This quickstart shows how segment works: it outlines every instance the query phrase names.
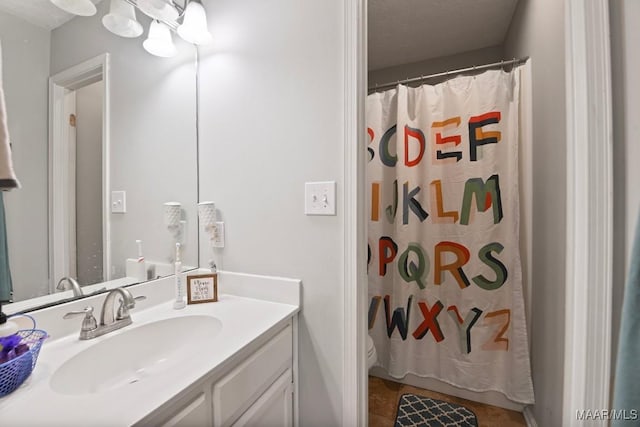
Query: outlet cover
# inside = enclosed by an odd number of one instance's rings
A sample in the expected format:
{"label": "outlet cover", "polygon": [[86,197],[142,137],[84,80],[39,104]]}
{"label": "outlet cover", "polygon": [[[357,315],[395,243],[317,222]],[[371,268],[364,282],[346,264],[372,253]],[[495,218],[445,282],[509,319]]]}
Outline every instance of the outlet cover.
{"label": "outlet cover", "polygon": [[328,181],[326,182],[309,182],[305,183],[305,215],[336,215],[336,181]]}

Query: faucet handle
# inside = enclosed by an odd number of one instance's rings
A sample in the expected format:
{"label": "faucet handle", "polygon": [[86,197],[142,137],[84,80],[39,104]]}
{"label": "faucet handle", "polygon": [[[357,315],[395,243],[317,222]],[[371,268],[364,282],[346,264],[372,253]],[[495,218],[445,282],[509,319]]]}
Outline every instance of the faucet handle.
{"label": "faucet handle", "polygon": [[133,306],[127,306],[124,301],[124,300],[121,299],[117,311],[116,320],[121,320],[127,317],[129,317],[129,309],[135,308],[135,301],[139,301],[144,300],[148,297],[144,296],[137,296],[133,298],[134,302]]}
{"label": "faucet handle", "polygon": [[73,311],[66,313],[63,317],[63,319],[70,319],[81,315],[85,316],[82,323],[81,331],[89,331],[97,329],[97,321],[93,314],[94,308],[91,306],[86,306],[84,310],[78,311]]}

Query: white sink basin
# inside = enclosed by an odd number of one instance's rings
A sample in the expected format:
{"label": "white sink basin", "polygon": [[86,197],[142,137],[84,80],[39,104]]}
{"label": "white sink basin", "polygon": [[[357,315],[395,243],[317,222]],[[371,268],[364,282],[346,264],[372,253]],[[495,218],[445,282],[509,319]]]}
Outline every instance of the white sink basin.
{"label": "white sink basin", "polygon": [[201,348],[222,330],[222,322],[215,317],[203,315],[192,315],[161,320],[136,327],[135,323],[92,345],[63,363],[53,374],[50,381],[51,388],[58,393],[70,395],[79,395],[100,393],[121,388],[174,368],[180,364],[188,364],[191,359],[202,354]]}

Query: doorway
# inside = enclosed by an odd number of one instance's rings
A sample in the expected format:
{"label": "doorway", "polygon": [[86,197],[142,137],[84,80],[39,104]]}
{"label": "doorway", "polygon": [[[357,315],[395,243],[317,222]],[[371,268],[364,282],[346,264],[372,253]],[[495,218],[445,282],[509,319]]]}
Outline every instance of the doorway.
{"label": "doorway", "polygon": [[[561,71],[558,76],[567,83],[566,100],[564,82],[559,90],[537,85],[537,100],[544,99],[547,92],[558,101],[562,115],[566,112],[567,120],[545,126],[544,117],[550,113],[539,100],[537,120],[547,129],[538,126],[537,135],[556,141],[567,145],[566,160],[563,156],[555,171],[566,172],[566,216],[571,222],[571,227],[538,228],[537,239],[542,242],[557,237],[559,244],[553,247],[571,256],[571,263],[546,266],[544,252],[538,252],[538,299],[560,305],[558,312],[540,313],[538,332],[554,324],[559,333],[539,337],[541,343],[539,361],[542,380],[535,384],[541,402],[534,407],[528,423],[546,425],[558,424],[575,425],[575,409],[608,406],[610,311],[610,233],[610,220],[606,213],[612,204],[609,195],[611,160],[608,146],[612,140],[605,130],[611,123],[606,109],[587,110],[588,98],[596,105],[607,106],[610,95],[608,44],[608,8],[606,0],[587,5],[575,0],[568,0],[558,5],[560,13],[554,12],[556,2],[540,5],[520,0],[524,10],[533,16],[527,24],[545,28],[541,38],[531,37],[519,46],[531,50],[532,61],[540,60],[534,79],[549,73],[552,69]],[[347,215],[345,231],[345,247],[354,266],[347,261],[346,282],[358,284],[345,290],[345,379],[343,412],[345,424],[362,424],[367,419],[366,330],[366,252],[358,248],[366,243],[364,222],[351,223]],[[363,218],[365,214],[364,167],[366,159],[359,149],[367,145],[363,100],[367,91],[366,62],[366,0],[348,2],[345,9],[346,27],[346,54],[345,71],[347,86],[346,108],[347,140],[359,140],[359,144],[345,148],[346,161],[345,194],[353,197],[345,210]],[[541,210],[538,225],[559,218]],[[566,32],[567,42],[551,43],[550,35]],[[563,336],[588,338],[577,349],[575,340],[565,340]],[[582,123],[592,123],[593,132],[579,132]],[[590,265],[590,273],[576,271],[577,265]],[[588,171],[595,168],[604,172],[597,177]],[[599,221],[588,221],[587,212],[591,212]],[[579,141],[590,149],[578,152]],[[553,288],[545,285],[546,281],[561,285]],[[598,204],[596,194],[607,199]],[[586,286],[594,292],[580,292]],[[557,349],[551,354],[547,348]]]}
{"label": "doorway", "polygon": [[82,285],[92,284],[109,280],[110,251],[109,230],[109,192],[108,167],[109,161],[108,116],[108,54],[104,54],[50,77],[50,95],[49,190],[50,292],[55,292],[56,285],[62,277],[73,277]]}

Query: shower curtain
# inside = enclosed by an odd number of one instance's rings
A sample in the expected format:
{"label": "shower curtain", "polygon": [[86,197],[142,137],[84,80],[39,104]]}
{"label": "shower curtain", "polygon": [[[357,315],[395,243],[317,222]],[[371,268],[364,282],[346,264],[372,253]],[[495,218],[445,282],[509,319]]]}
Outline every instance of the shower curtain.
{"label": "shower curtain", "polygon": [[408,373],[432,378],[473,391],[498,391],[513,401],[528,404],[534,403],[525,318],[519,249],[518,136],[520,68],[511,71],[493,70],[474,76],[460,76],[437,85],[412,88],[400,85],[395,89],[370,95],[367,99],[368,165],[368,224],[369,329],[378,353],[378,362],[392,377],[401,378]]}

